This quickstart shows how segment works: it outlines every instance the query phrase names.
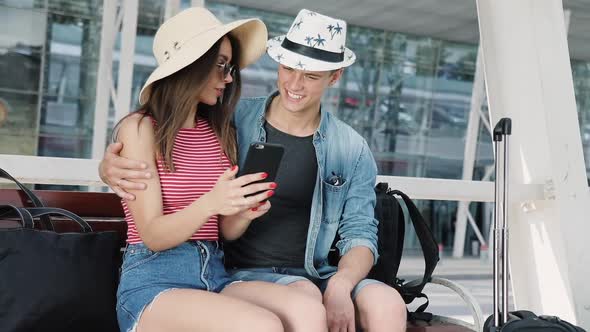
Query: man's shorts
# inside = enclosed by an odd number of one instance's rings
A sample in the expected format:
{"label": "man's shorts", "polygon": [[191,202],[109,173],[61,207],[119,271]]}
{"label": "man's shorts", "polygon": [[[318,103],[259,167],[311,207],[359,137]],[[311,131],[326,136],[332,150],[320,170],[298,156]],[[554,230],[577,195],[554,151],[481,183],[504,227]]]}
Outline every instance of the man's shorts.
{"label": "man's shorts", "polygon": [[[233,281],[264,281],[283,285],[287,285],[299,281],[310,281],[318,287],[323,294],[328,284],[329,278],[325,279],[316,278],[308,276],[308,275],[304,268],[286,268],[271,267],[267,268],[234,269],[227,269]],[[363,279],[354,287],[351,293],[352,300],[356,298],[356,297],[363,287],[372,284],[385,284],[380,281],[372,279]]]}

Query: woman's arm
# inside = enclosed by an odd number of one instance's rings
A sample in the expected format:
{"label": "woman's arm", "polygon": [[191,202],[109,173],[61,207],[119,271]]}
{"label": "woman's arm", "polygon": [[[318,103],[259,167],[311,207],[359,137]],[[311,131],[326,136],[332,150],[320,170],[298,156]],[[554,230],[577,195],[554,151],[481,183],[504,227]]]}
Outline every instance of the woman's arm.
{"label": "woman's arm", "polygon": [[235,240],[241,236],[246,230],[254,219],[258,218],[268,212],[271,206],[271,202],[267,200],[265,203],[247,210],[241,213],[229,216],[225,216],[220,219],[220,228],[222,235],[225,240],[231,241]]}
{"label": "woman's arm", "polygon": [[206,202],[207,198],[203,196],[184,209],[176,213],[164,215],[160,183],[156,163],[156,151],[154,130],[150,118],[137,114],[129,117],[123,121],[118,133],[118,141],[123,143],[122,157],[138,160],[144,160],[147,165],[147,170],[154,176],[144,181],[147,186],[146,190],[129,190],[137,198],[133,201],[126,201],[133,218],[139,235],[146,246],[155,251],[163,250],[174,247],[187,240],[205,223],[216,213]]}
{"label": "woman's arm", "polygon": [[[139,236],[147,247],[155,251],[165,250],[174,247],[187,240],[204,224],[214,215],[222,215],[226,216],[241,213],[257,206],[265,199],[269,197],[271,183],[263,183],[249,184],[264,178],[263,173],[250,174],[234,179],[237,172],[237,167],[226,170],[219,178],[212,190],[200,197],[184,209],[175,213],[164,215],[160,183],[156,163],[156,151],[153,126],[150,119],[146,117],[140,120],[141,116],[137,114],[129,117],[121,124],[118,135],[118,140],[123,143],[124,148],[121,152],[121,156],[130,159],[146,161],[148,171],[155,175],[145,181],[147,188],[143,190],[129,190],[137,198],[133,201],[127,201],[128,208],[133,216]],[[244,196],[260,191],[264,191],[259,194],[245,198]]]}

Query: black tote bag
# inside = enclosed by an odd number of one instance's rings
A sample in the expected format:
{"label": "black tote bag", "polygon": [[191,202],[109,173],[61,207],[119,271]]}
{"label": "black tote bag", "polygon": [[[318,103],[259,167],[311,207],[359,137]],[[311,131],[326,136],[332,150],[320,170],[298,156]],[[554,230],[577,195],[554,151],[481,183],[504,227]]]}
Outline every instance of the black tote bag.
{"label": "black tote bag", "polygon": [[[93,232],[90,225],[77,215],[69,211],[57,208],[41,207],[24,208],[7,205],[0,205],[0,332],[11,331],[118,331],[115,308],[116,302],[116,292],[120,262],[120,241],[117,232]],[[34,219],[46,218],[50,215],[73,221],[80,226],[80,233],[57,233],[51,230],[34,229]]]}

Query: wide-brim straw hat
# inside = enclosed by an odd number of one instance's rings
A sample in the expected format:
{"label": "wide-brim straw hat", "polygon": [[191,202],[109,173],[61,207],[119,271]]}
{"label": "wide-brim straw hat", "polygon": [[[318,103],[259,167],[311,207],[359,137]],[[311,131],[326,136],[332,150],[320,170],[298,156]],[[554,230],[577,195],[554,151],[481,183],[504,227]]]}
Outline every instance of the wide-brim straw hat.
{"label": "wide-brim straw hat", "polygon": [[240,69],[244,68],[253,63],[263,54],[266,48],[267,30],[263,22],[256,18],[239,20],[225,24],[221,22],[207,9],[200,7],[194,7],[185,10],[165,21],[155,34],[153,46],[153,52],[158,64],[157,68],[151,73],[140,92],[139,97],[140,104],[144,104],[149,98],[152,83],[173,74],[191,64],[202,56],[219,40],[226,34],[230,34],[238,41],[240,48],[240,55],[238,64]]}
{"label": "wide-brim straw hat", "polygon": [[354,52],[345,46],[346,42],[347,26],[345,21],[317,13],[303,8],[297,16],[287,34],[270,39],[267,43],[267,52],[270,57],[281,64],[298,70],[315,71],[329,71],[351,66],[356,59]]}

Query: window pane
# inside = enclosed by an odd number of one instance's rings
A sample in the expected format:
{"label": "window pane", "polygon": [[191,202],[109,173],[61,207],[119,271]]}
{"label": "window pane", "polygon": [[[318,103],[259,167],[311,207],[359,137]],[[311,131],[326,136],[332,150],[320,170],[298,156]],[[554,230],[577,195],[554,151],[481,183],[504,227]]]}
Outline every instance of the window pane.
{"label": "window pane", "polygon": [[37,124],[37,115],[38,95],[16,92],[8,92],[0,89],[0,136],[1,140],[0,149],[0,154],[36,155],[37,134],[36,130]]}
{"label": "window pane", "polygon": [[45,14],[41,12],[29,10],[6,7],[0,7],[0,73],[0,88],[4,88],[8,90],[25,91],[32,93],[38,93],[41,58],[41,52],[45,38]]}
{"label": "window pane", "polygon": [[45,0],[0,0],[0,6],[3,6],[15,8],[25,8],[29,9],[33,8],[38,9],[45,8]]}
{"label": "window pane", "polygon": [[575,93],[579,119],[581,135],[582,140],[587,173],[590,179],[590,62],[572,61],[572,67]]}
{"label": "window pane", "polygon": [[97,16],[97,13],[101,13],[103,0],[48,0],[49,7],[49,11],[55,13],[60,13],[64,15],[90,17]]}

